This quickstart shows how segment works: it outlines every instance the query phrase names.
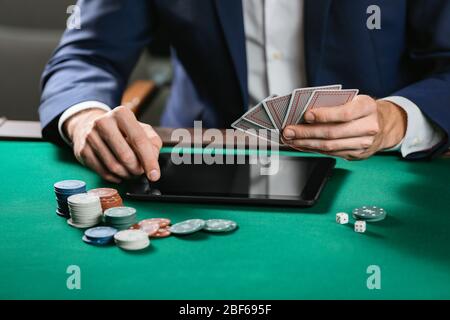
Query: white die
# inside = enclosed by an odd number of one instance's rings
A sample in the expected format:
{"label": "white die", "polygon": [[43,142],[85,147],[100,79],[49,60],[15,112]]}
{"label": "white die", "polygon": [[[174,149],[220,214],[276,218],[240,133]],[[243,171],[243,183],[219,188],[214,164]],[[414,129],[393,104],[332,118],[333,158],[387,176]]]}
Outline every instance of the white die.
{"label": "white die", "polygon": [[341,212],[336,214],[336,222],[339,224],[347,224],[349,222],[349,218],[348,214],[344,212]]}
{"label": "white die", "polygon": [[354,230],[355,232],[364,233],[366,230],[366,222],[364,221],[356,221],[354,225]]}

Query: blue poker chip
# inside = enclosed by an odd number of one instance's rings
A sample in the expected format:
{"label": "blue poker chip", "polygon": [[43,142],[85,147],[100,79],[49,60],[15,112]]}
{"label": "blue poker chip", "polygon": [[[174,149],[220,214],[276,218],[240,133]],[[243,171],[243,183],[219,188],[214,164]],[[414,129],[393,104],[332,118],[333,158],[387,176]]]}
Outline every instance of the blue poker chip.
{"label": "blue poker chip", "polygon": [[68,207],[66,206],[59,206],[58,204],[57,209],[58,211],[59,209],[59,211],[64,213],[68,213],[70,212]]}
{"label": "blue poker chip", "polygon": [[62,211],[59,209],[57,209],[56,212],[57,215],[64,218],[68,218],[66,219],[70,218],[70,216],[69,212]]}
{"label": "blue poker chip", "polygon": [[68,193],[72,193],[78,190],[86,190],[86,186],[80,186],[82,187],[70,188],[62,189],[54,188],[54,191],[59,194],[63,194],[63,195]]}
{"label": "blue poker chip", "polygon": [[83,188],[79,188],[75,189],[60,191],[56,190],[54,191],[57,198],[63,199],[67,199],[70,196],[76,194],[82,193],[86,193],[86,189],[84,186]]}
{"label": "blue poker chip", "polygon": [[93,245],[99,246],[103,246],[107,245],[111,243],[113,238],[109,238],[106,240],[94,240],[90,239],[84,235],[82,238],[82,240],[86,243]]}
{"label": "blue poker chip", "polygon": [[72,195],[86,192],[86,182],[79,180],[66,180],[62,181],[54,183],[54,190],[56,198],[57,206],[56,214],[65,218],[70,218],[69,207],[68,209],[67,199]]}
{"label": "blue poker chip", "polygon": [[73,190],[77,190],[81,189],[86,188],[86,184],[84,181],[78,180],[65,180],[54,183],[54,187],[55,191],[60,191],[58,192],[64,193],[64,191]]}
{"label": "blue poker chip", "polygon": [[112,237],[119,231],[116,229],[111,227],[103,226],[101,227],[96,227],[88,229],[84,232],[84,234],[87,238],[91,240],[95,240],[112,239]]}

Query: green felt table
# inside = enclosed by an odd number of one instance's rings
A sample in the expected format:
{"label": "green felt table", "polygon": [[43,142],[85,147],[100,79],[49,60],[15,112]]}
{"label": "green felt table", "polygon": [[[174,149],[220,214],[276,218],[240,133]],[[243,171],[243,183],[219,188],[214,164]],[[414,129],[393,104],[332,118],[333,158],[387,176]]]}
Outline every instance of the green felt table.
{"label": "green felt table", "polygon": [[[167,217],[175,221],[191,218],[228,218],[237,221],[240,227],[235,233],[226,235],[197,234],[183,238],[171,237],[152,241],[149,249],[134,253],[123,251],[115,246],[97,247],[85,244],[81,239],[82,231],[68,226],[65,220],[55,215],[55,198],[52,188],[54,182],[65,179],[80,179],[86,181],[89,188],[109,186],[93,173],[77,164],[69,152],[43,142],[4,142],[0,143],[1,165],[0,210],[0,298],[61,299],[278,299],[381,299],[450,298],[450,159],[438,159],[431,162],[407,162],[394,155],[375,156],[365,161],[353,162],[338,160],[334,175],[325,188],[317,205],[311,208],[256,207],[138,202],[126,199],[125,203],[136,208],[140,219],[151,217]],[[373,204],[385,207],[389,217],[383,222],[369,225],[365,235],[354,232],[351,225],[337,225],[334,214],[341,211],[351,212],[354,207]],[[68,290],[66,268],[75,264],[81,269],[81,290]],[[366,270],[372,264],[381,268],[381,289],[369,290],[366,283],[368,276]]]}

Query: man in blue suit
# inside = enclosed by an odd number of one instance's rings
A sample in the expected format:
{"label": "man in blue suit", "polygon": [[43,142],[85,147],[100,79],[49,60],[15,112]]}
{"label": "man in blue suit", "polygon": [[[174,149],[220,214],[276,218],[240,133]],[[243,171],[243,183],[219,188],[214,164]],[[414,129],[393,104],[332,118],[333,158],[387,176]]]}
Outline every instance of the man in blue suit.
{"label": "man in blue suit", "polygon": [[[129,76],[141,52],[152,39],[152,35],[157,28],[163,29],[170,39],[174,69],[174,79],[170,98],[161,122],[164,127],[192,127],[193,120],[202,120],[205,127],[229,127],[247,108],[271,94],[286,94],[295,88],[340,83],[346,88],[359,88],[361,94],[345,106],[310,110],[305,114],[306,124],[290,126],[283,131],[284,140],[296,148],[321,152],[350,159],[364,159],[381,150],[396,150],[408,159],[429,158],[440,154],[449,148],[450,116],[450,0],[358,0],[87,0],[78,2],[81,13],[81,29],[67,30],[43,74],[42,104],[39,109],[44,137],[57,142],[65,141],[73,146],[77,159],[110,181],[116,181],[144,173],[152,180],[159,180],[160,174],[157,159],[162,142],[149,125],[138,122],[130,111],[118,106]],[[378,11],[380,19],[376,28],[371,28],[368,22],[372,10]]]}

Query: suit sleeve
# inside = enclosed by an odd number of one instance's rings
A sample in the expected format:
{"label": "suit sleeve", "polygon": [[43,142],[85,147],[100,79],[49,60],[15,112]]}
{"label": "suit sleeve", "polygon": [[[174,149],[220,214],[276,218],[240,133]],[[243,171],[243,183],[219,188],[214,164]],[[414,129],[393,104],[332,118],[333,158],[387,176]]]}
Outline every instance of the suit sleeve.
{"label": "suit sleeve", "polygon": [[408,4],[408,36],[409,57],[414,67],[428,73],[426,77],[392,94],[394,96],[402,96],[414,102],[426,116],[442,129],[445,135],[444,139],[436,146],[428,150],[411,154],[406,158],[428,158],[442,154],[450,145],[449,137],[450,129],[450,0],[410,0]]}
{"label": "suit sleeve", "polygon": [[58,130],[58,120],[61,114],[69,107],[85,101],[98,101],[109,106],[116,106],[120,103],[122,95],[130,74],[134,67],[142,50],[150,42],[152,25],[150,1],[144,0],[82,0],[77,3],[80,9],[81,19],[81,29],[65,30],[59,45],[44,70],[41,82],[42,95],[39,111],[43,137],[57,143],[62,143]]}

